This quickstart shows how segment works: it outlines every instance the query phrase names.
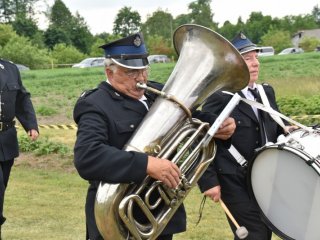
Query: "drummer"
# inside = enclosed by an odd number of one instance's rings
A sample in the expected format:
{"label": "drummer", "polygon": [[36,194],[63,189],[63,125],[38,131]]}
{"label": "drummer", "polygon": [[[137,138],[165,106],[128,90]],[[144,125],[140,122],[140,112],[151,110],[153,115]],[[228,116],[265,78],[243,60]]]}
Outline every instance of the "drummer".
{"label": "drummer", "polygon": [[[253,200],[249,195],[246,180],[246,165],[253,159],[254,155],[255,149],[261,147],[267,142],[276,142],[278,136],[284,133],[284,129],[272,118],[266,113],[261,113],[255,108],[241,101],[235,108],[230,116],[234,118],[237,126],[234,134],[232,138],[232,144],[229,150],[222,145],[217,148],[217,153],[213,165],[209,167],[198,183],[202,192],[217,203],[221,197],[239,225],[247,228],[249,235],[246,239],[258,240],[270,240],[272,235],[271,231],[261,219],[258,208]],[[266,98],[270,105],[274,110],[279,111],[276,102],[274,89],[268,84],[257,85],[260,64],[258,57],[259,48],[247,38],[243,32],[239,32],[231,42],[238,50],[249,68],[250,78],[248,85],[238,93],[241,97],[257,101],[261,101],[261,92],[264,91]],[[209,97],[202,109],[203,111],[218,114],[222,111],[232,96],[219,90]],[[235,239],[239,239],[236,233],[236,227],[228,217],[229,224],[235,236]]]}

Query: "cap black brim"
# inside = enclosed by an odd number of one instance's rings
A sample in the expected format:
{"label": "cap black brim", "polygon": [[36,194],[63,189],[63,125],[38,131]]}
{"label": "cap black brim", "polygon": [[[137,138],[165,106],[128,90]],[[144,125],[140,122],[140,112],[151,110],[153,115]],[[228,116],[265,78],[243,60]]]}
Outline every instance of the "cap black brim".
{"label": "cap black brim", "polygon": [[147,58],[131,59],[125,59],[111,58],[115,63],[121,66],[126,68],[137,69],[143,69],[148,67],[149,66],[149,62]]}
{"label": "cap black brim", "polygon": [[240,50],[238,51],[242,54],[252,51],[257,51],[258,52],[262,49],[256,46],[249,46],[244,48],[243,48]]}

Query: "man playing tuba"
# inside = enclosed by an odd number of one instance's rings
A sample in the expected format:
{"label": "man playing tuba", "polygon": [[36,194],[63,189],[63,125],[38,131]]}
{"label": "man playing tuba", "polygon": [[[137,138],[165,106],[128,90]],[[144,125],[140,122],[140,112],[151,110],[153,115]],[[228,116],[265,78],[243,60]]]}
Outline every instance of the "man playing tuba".
{"label": "man playing tuba", "polygon": [[[122,150],[124,146],[145,116],[156,97],[154,94],[146,94],[145,90],[137,88],[137,83],[147,83],[149,65],[147,57],[148,56],[142,35],[138,33],[101,46],[105,52],[105,73],[108,80],[101,82],[97,88],[82,93],[74,108],[74,119],[78,126],[77,138],[74,149],[74,164],[80,176],[89,181],[85,210],[86,216],[86,239],[94,240],[103,239],[97,227],[94,214],[94,204],[98,185],[100,181],[111,183],[139,183],[148,175],[157,180],[161,181],[170,188],[174,188],[179,184],[181,172],[179,168],[174,163],[167,159],[161,159],[139,152]],[[182,204],[169,222],[164,230],[157,239],[162,240],[172,239],[173,234],[186,231],[186,214]],[[234,119],[228,118],[222,125],[215,136],[225,140],[231,136],[235,128]],[[212,122],[216,119],[214,115],[204,116],[201,112],[196,112],[197,117],[203,117]],[[162,85],[153,82],[147,84],[155,88],[161,89]],[[138,212],[137,219],[140,216]]]}

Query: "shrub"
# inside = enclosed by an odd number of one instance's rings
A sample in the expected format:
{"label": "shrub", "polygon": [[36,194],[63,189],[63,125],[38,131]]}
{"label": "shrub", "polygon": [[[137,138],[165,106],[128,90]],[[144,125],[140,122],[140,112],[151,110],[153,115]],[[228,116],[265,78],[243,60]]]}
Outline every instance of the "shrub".
{"label": "shrub", "polygon": [[46,155],[54,153],[58,154],[65,155],[71,152],[69,148],[63,144],[54,142],[50,142],[46,136],[44,139],[39,139],[36,141],[32,141],[25,135],[20,135],[19,138],[19,142],[20,150],[23,152],[34,152],[37,156]]}
{"label": "shrub", "polygon": [[303,37],[299,44],[299,46],[303,48],[306,52],[310,51],[314,51],[315,48],[319,45],[320,45],[320,40],[315,37]]}
{"label": "shrub", "polygon": [[71,64],[76,63],[80,61],[86,57],[85,54],[82,53],[72,46],[68,46],[65,44],[58,44],[54,46],[52,53],[51,53],[53,58],[55,59],[55,63],[60,64]]}
{"label": "shrub", "polygon": [[15,36],[10,39],[10,41],[3,47],[2,52],[2,57],[9,60],[14,61],[12,62],[23,64],[33,69],[40,68],[46,68],[48,67],[50,63],[50,59],[48,54],[46,50],[37,48],[37,47],[32,45],[30,41],[27,38],[18,36]]}

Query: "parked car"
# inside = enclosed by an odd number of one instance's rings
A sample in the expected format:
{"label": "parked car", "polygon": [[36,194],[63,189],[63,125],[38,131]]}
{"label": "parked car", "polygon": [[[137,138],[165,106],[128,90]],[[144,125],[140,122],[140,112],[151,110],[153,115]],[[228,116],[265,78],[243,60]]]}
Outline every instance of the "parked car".
{"label": "parked car", "polygon": [[316,52],[320,52],[320,46],[317,46],[314,51]]}
{"label": "parked car", "polygon": [[274,55],[274,48],[271,46],[266,46],[264,47],[260,47],[260,53],[259,51],[258,56],[270,56]]}
{"label": "parked car", "polygon": [[283,50],[277,55],[295,54],[302,53],[305,51],[301,48],[287,48]]}
{"label": "parked car", "polygon": [[30,68],[24,65],[20,64],[15,64],[19,70],[20,71],[30,70]]}
{"label": "parked car", "polygon": [[170,57],[169,59],[167,55],[151,55],[147,57],[149,58],[148,59],[149,63],[165,63],[170,62]]}
{"label": "parked car", "polygon": [[106,58],[102,57],[98,57],[94,58],[87,58],[83,60],[79,63],[73,65],[72,68],[80,68],[95,67],[104,66],[104,59]]}

